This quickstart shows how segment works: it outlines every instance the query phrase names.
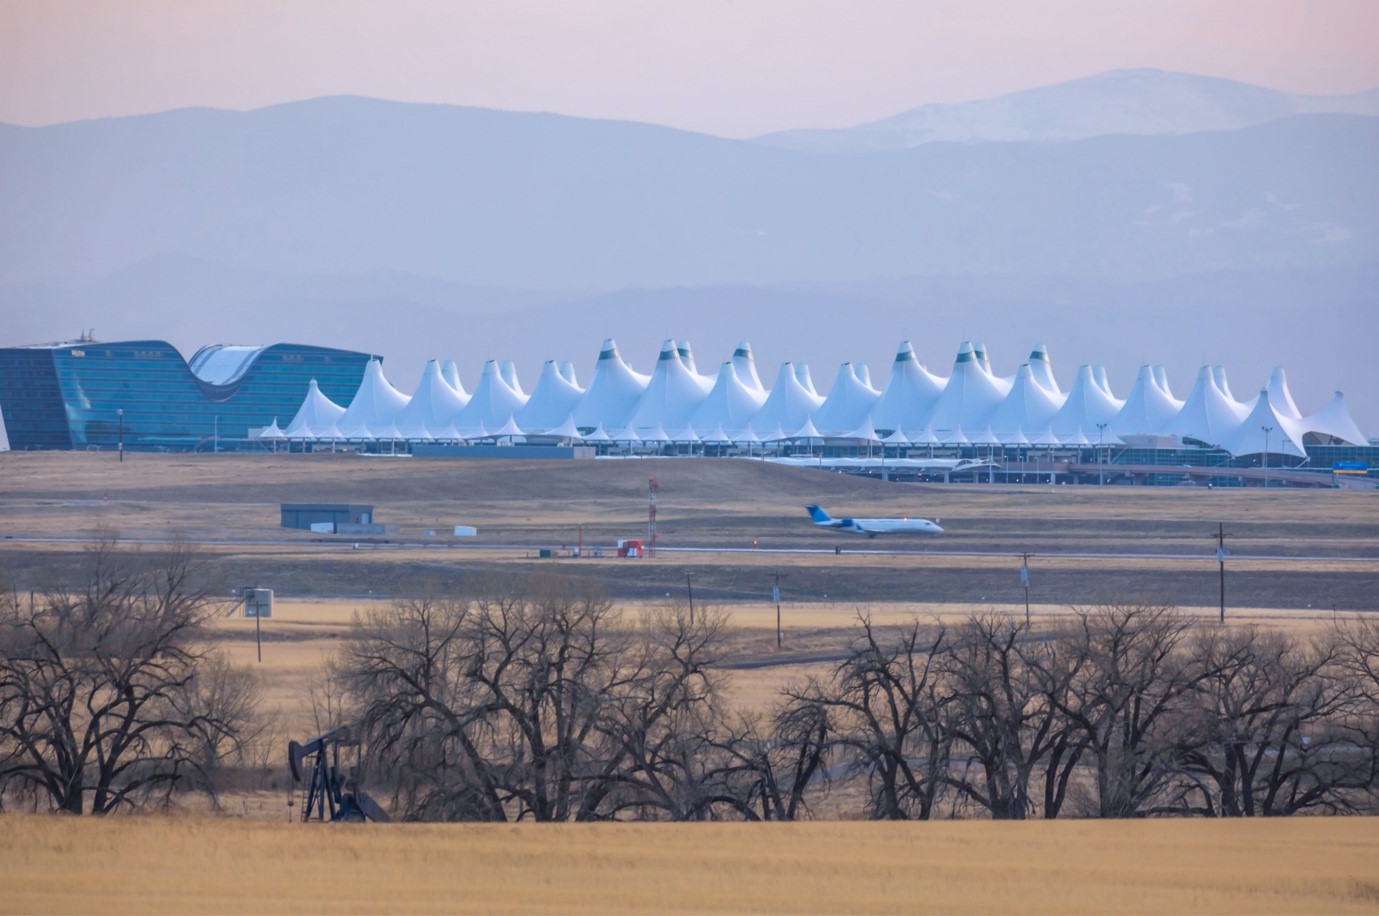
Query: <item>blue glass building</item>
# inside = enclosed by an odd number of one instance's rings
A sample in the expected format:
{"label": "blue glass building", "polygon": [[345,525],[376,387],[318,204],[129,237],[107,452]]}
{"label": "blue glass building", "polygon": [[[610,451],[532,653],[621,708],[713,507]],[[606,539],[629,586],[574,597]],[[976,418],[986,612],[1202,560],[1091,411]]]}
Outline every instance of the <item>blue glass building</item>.
{"label": "blue glass building", "polygon": [[0,410],[12,449],[56,449],[117,448],[144,450],[193,450],[210,447],[215,440],[222,449],[244,447],[253,433],[275,421],[285,428],[307,394],[309,381],[316,378],[322,394],[346,406],[358,388],[371,354],[291,343],[259,347],[213,345],[199,350],[188,363],[176,348],[161,340],[103,343],[97,341],[0,348]]}

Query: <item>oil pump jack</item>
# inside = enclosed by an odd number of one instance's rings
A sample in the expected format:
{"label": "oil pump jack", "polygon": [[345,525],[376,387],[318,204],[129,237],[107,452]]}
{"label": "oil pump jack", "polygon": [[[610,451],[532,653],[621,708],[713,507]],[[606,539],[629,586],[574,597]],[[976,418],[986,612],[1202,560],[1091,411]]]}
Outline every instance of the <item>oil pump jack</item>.
{"label": "oil pump jack", "polygon": [[[302,820],[309,821],[314,816],[322,820],[357,822],[388,822],[390,817],[374,799],[359,788],[356,782],[359,742],[346,727],[338,727],[304,743],[289,740],[288,751],[289,763],[294,783],[303,783]],[[341,747],[354,748],[356,764],[351,775],[342,774],[339,765]]]}

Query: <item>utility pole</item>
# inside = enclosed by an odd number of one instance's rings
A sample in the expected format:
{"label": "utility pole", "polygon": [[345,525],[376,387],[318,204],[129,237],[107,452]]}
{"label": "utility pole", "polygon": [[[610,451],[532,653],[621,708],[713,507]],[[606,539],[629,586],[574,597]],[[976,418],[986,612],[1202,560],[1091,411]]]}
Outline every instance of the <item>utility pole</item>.
{"label": "utility pole", "polygon": [[1217,558],[1219,566],[1220,608],[1220,622],[1224,623],[1225,615],[1225,587],[1224,568],[1226,553],[1224,546],[1224,528],[1222,523],[1218,523],[1218,539]]}
{"label": "utility pole", "polygon": [[775,582],[772,593],[776,608],[776,624],[777,646],[778,650],[781,649],[783,636],[781,610],[780,580],[783,575],[777,571],[774,575]]}
{"label": "utility pole", "polygon": [[694,622],[694,607],[691,576],[691,573],[685,572],[688,596],[689,610],[689,620],[692,627]]}
{"label": "utility pole", "polygon": [[1099,486],[1104,486],[1104,465],[1103,461],[1104,431],[1108,423],[1102,422],[1096,424],[1099,434],[1097,454],[1099,473]]}
{"label": "utility pole", "polygon": [[1264,433],[1264,452],[1262,456],[1262,460],[1264,469],[1264,488],[1267,490],[1269,483],[1268,467],[1269,453],[1268,449],[1269,435],[1273,428],[1272,426],[1264,425],[1260,427]]}
{"label": "utility pole", "polygon": [[118,408],[117,413],[119,423],[118,446],[118,461],[122,464],[124,451],[123,442],[123,418],[124,412],[123,408]]}
{"label": "utility pole", "polygon": [[657,495],[659,487],[654,477],[648,476],[648,493],[649,497],[648,516],[647,555],[654,558],[655,554],[657,535],[656,521],[657,517]]}
{"label": "utility pole", "polygon": [[1021,554],[1022,560],[1022,565],[1020,569],[1020,576],[1024,592],[1025,601],[1026,627],[1028,628],[1031,623],[1031,615],[1029,593],[1030,584],[1029,583],[1028,562],[1031,555],[1027,551]]}

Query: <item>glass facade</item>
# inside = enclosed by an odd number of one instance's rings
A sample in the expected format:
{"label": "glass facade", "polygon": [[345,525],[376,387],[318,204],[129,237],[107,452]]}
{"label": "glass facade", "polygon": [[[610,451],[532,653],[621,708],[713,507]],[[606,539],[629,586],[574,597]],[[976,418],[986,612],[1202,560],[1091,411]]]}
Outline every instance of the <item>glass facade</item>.
{"label": "glass facade", "polygon": [[322,394],[346,406],[357,390],[371,354],[306,345],[275,344],[250,355],[235,375],[218,383],[197,377],[179,351],[165,341],[93,342],[0,349],[0,406],[12,449],[115,449],[122,440],[126,450],[188,450],[244,447],[251,434],[275,421],[285,428],[307,394],[309,381],[316,378]]}

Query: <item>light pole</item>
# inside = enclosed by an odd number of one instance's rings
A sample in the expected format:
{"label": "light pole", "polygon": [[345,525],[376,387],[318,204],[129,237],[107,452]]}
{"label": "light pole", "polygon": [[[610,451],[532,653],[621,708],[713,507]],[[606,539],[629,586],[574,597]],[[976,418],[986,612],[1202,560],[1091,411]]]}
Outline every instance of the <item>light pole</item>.
{"label": "light pole", "polygon": [[1102,451],[1104,443],[1104,431],[1108,423],[1106,422],[1096,423],[1099,432],[1098,447],[1099,486],[1104,486],[1104,465],[1102,459]]}
{"label": "light pole", "polygon": [[689,621],[691,626],[693,626],[694,620],[694,607],[691,576],[691,573],[686,572],[686,579],[688,596],[689,612]]}
{"label": "light pole", "polygon": [[1264,433],[1264,450],[1262,458],[1264,470],[1264,486],[1267,490],[1269,483],[1268,466],[1269,449],[1268,451],[1269,435],[1274,427],[1266,425],[1260,427]]}
{"label": "light pole", "polygon": [[773,587],[773,597],[776,607],[776,625],[777,645],[778,651],[782,646],[782,641],[783,637],[781,613],[780,580],[784,574],[777,572],[774,575],[775,583]]}
{"label": "light pole", "polygon": [[214,417],[213,436],[213,453],[218,453],[218,415]]}
{"label": "light pole", "polygon": [[118,443],[118,461],[122,464],[123,458],[123,408],[118,408],[117,415],[119,424]]}

